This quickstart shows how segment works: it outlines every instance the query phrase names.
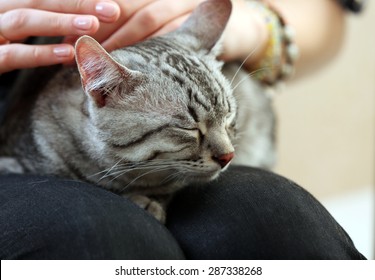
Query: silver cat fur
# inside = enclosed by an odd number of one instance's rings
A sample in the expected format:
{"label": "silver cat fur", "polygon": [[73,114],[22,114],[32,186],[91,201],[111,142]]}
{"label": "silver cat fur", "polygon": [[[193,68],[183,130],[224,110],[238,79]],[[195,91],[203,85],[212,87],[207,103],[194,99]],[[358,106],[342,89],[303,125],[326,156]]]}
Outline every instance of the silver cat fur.
{"label": "silver cat fur", "polygon": [[219,40],[231,13],[231,0],[208,0],[200,5],[179,29],[164,36],[153,38],[129,47],[113,51],[109,54],[92,38],[83,36],[76,43],[76,54],[77,68],[62,68],[46,84],[28,104],[29,110],[14,110],[8,114],[0,132],[0,170],[7,172],[46,174],[93,183],[128,197],[161,221],[165,221],[165,208],[171,195],[178,190],[190,184],[198,184],[214,180],[231,164],[239,164],[270,169],[274,161],[274,117],[270,100],[262,87],[235,63],[224,65],[216,59],[220,51]]}

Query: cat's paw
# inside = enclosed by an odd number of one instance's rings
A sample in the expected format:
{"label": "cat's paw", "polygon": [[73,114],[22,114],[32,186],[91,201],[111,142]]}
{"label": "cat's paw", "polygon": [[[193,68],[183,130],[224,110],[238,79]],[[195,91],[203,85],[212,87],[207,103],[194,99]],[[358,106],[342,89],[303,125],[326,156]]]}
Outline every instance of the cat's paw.
{"label": "cat's paw", "polygon": [[132,195],[128,196],[125,197],[127,197],[139,206],[144,209],[157,219],[159,221],[164,224],[166,219],[166,214],[164,209],[162,205],[157,201],[150,198],[146,196],[140,195]]}
{"label": "cat's paw", "polygon": [[21,174],[24,173],[24,169],[17,159],[10,157],[0,157],[0,174],[4,174],[13,173]]}

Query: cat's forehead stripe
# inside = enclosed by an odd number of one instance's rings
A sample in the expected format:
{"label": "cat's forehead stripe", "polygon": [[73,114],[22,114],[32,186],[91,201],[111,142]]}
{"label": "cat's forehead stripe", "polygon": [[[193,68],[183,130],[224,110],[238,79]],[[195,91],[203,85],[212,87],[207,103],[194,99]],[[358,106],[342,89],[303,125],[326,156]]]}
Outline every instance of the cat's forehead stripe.
{"label": "cat's forehead stripe", "polygon": [[[209,112],[214,108],[222,107],[226,108],[229,113],[232,109],[224,86],[221,81],[214,72],[213,66],[208,64],[196,54],[182,47],[177,48],[175,44],[162,38],[155,38],[150,42],[142,42],[136,47],[130,47],[129,51],[138,55],[142,58],[144,62],[160,69],[161,73],[166,77],[178,83],[179,87],[187,92],[190,102]],[[198,119],[196,112],[195,115],[191,114],[194,119]],[[191,88],[195,88],[194,92]]]}
{"label": "cat's forehead stripe", "polygon": [[[200,91],[204,96],[197,101],[208,111],[209,103],[217,105],[219,104],[218,96],[226,92],[218,79],[213,75],[206,75],[212,72],[207,65],[202,64],[198,67],[189,64],[184,57],[181,61],[186,63],[174,64],[178,62],[174,59],[166,60],[174,63],[167,63],[171,67],[169,70],[163,69],[162,71],[165,75],[170,77],[179,83],[181,87],[186,87],[186,81],[191,81],[195,85],[199,87]],[[188,93],[191,95],[191,91],[190,94],[191,88],[188,88]],[[224,99],[219,101],[224,105]],[[190,95],[190,99],[195,97]]]}
{"label": "cat's forehead stripe", "polygon": [[193,106],[188,105],[187,107],[190,115],[193,117],[194,121],[198,123],[199,122],[199,118],[197,113],[195,109],[196,108],[191,107]]}
{"label": "cat's forehead stripe", "polygon": [[207,98],[206,101],[204,97],[202,94],[194,94],[193,92],[193,98],[195,103],[196,103],[202,107],[208,112],[211,110],[212,106],[209,106],[211,105],[207,102]]}

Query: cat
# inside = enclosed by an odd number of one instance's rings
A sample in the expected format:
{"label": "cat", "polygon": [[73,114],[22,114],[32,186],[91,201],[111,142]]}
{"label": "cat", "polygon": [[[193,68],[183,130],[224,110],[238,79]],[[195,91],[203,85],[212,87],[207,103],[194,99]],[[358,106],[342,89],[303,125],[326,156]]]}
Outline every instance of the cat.
{"label": "cat", "polygon": [[267,168],[272,166],[274,159],[274,120],[271,103],[261,86],[251,79],[247,73],[236,64],[224,64],[216,59],[220,51],[220,38],[226,26],[232,8],[230,0],[208,0],[199,5],[183,25],[175,31],[165,35],[149,39],[134,45],[107,53],[93,38],[86,36],[79,38],[75,45],[77,68],[62,68],[32,99],[26,102],[30,110],[17,109],[15,113],[8,114],[0,132],[0,168],[4,171],[55,175],[67,178],[93,183],[127,197],[146,210],[161,222],[165,222],[165,208],[172,194],[190,184],[199,184],[216,179],[231,163]]}

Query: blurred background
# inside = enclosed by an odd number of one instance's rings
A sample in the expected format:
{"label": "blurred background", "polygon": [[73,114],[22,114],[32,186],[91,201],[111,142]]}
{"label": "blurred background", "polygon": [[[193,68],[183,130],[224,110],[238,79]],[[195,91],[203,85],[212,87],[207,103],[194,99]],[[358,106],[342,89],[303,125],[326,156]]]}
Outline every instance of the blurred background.
{"label": "blurred background", "polygon": [[319,72],[305,78],[288,83],[275,98],[275,107],[278,117],[278,162],[276,172],[293,180],[304,187],[322,202],[350,235],[358,249],[369,259],[375,259],[375,205],[375,167],[374,163],[375,155],[375,7],[374,1],[367,1],[367,7],[361,15],[348,15],[346,36],[343,48],[332,63]]}

